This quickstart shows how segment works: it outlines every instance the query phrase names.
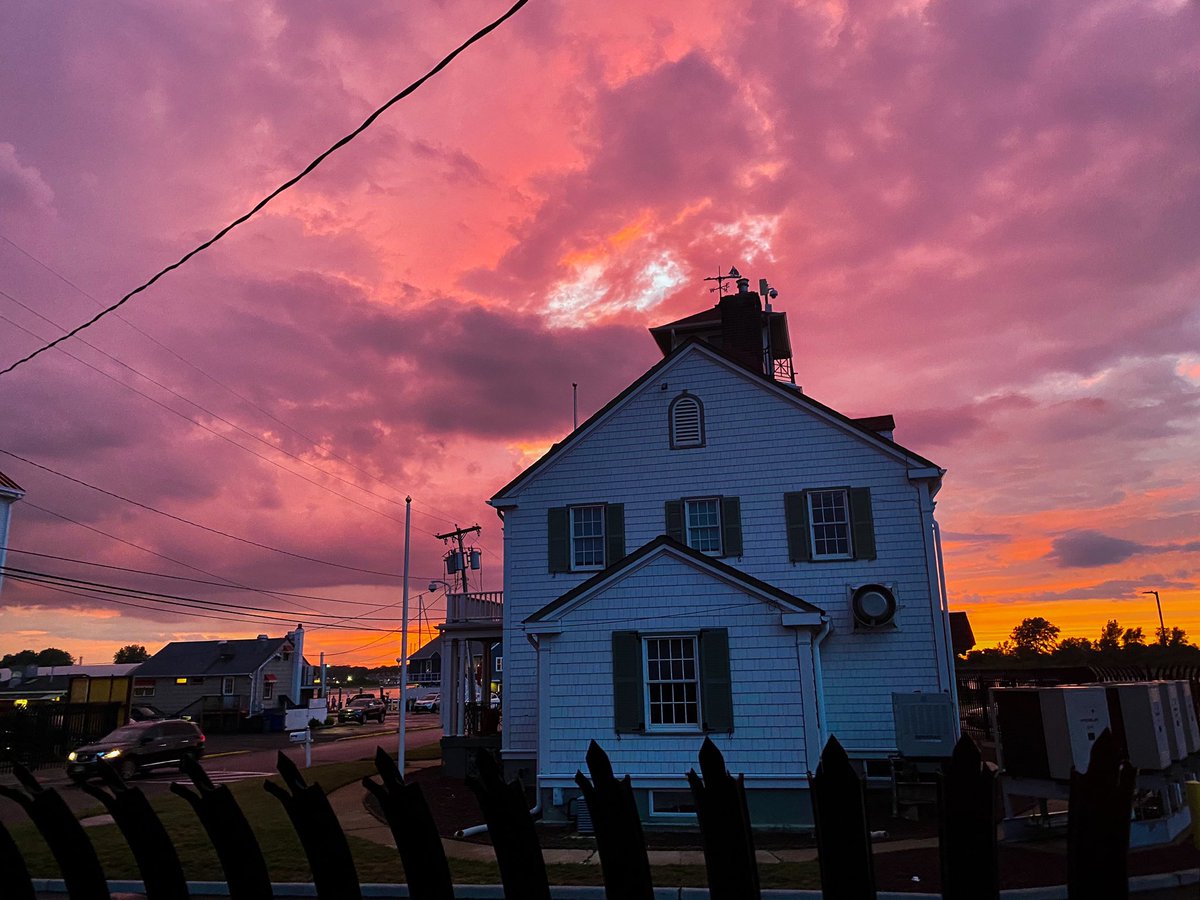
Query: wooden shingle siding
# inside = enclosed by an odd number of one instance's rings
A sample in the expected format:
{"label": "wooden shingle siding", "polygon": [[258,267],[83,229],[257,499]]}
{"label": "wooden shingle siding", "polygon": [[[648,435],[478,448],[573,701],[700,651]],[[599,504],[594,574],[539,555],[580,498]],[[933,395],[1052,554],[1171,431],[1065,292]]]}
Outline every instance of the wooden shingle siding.
{"label": "wooden shingle siding", "polygon": [[[891,692],[938,690],[933,633],[938,590],[928,579],[925,533],[917,488],[908,479],[905,464],[853,433],[772,394],[750,376],[699,353],[681,356],[611,413],[601,428],[561,452],[518,490],[505,517],[505,748],[533,752],[537,746],[537,684],[535,651],[523,635],[520,622],[593,574],[548,571],[546,527],[548,509],[596,501],[597,495],[624,506],[624,546],[629,553],[667,530],[672,504],[688,496],[738,497],[742,538],[742,555],[726,559],[740,570],[818,606],[829,614],[833,630],[820,647],[828,725],[851,753],[893,746]],[[780,677],[795,691],[795,633],[770,642],[721,618],[738,610],[711,611],[712,584],[691,586],[664,578],[627,606],[605,611],[606,630],[541,639],[553,647],[555,702],[577,717],[578,726],[549,738],[560,763],[574,771],[590,737],[613,733],[611,631],[643,629],[642,619],[653,614],[682,627],[730,627],[730,658],[736,723],[730,768],[737,772],[751,756],[739,756],[742,737],[754,734],[766,740],[798,723],[799,707],[782,720],[774,713],[784,691]],[[869,490],[875,557],[810,564],[798,555],[785,512],[786,496],[833,484]],[[850,590],[869,581],[892,585],[899,604],[895,628],[856,632],[850,608]],[[668,404],[684,390],[704,400],[705,447],[671,451]],[[616,770],[636,772],[629,764],[660,766],[654,750],[623,739],[617,749]],[[804,748],[763,745],[763,758],[784,757],[793,765]],[[679,746],[694,760],[696,739],[686,739]]]}
{"label": "wooden shingle siding", "polygon": [[550,757],[539,764],[543,775],[571,778],[591,739],[600,740],[618,772],[679,777],[692,766],[703,734],[700,728],[676,733],[622,733],[618,741],[614,727],[613,672],[613,632],[634,629],[641,635],[678,634],[712,634],[714,645],[728,642],[728,675],[734,699],[733,730],[709,732],[730,761],[758,774],[803,775],[806,765],[802,690],[811,690],[798,666],[795,631],[781,627],[779,610],[674,559],[660,559],[643,567],[598,596],[565,615],[563,633],[544,638],[544,658],[551,667],[549,705],[556,728],[549,741]]}

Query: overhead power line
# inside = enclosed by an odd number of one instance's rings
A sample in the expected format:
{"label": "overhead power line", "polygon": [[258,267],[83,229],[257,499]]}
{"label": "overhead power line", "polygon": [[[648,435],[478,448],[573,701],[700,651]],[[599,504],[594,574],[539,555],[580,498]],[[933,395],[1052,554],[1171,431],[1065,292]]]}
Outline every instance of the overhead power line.
{"label": "overhead power line", "polygon": [[[157,613],[174,612],[173,610],[152,606],[147,606],[129,601],[98,595],[92,592],[47,584],[41,586],[53,592],[140,610]],[[189,618],[193,618],[254,623],[259,620],[248,614],[222,615],[210,612],[193,611],[189,611]],[[342,630],[377,632],[385,631],[386,629],[363,626],[328,626]],[[12,581],[26,581],[30,580],[18,575],[9,575]],[[289,623],[295,621],[295,617],[285,621]]]}
{"label": "overhead power line", "polygon": [[72,563],[89,567],[186,582],[202,585],[218,587],[227,590],[237,590],[251,592],[282,598],[296,598],[313,600],[337,604],[374,607],[378,608],[379,604],[366,601],[356,601],[325,596],[264,589],[221,581],[214,581],[95,562],[20,549],[11,546],[6,550],[10,554],[15,554]]}
{"label": "overhead power line", "polygon": [[7,566],[0,566],[0,572],[12,580],[54,588],[82,591],[96,599],[118,598],[149,603],[185,611],[189,614],[214,612],[221,613],[234,613],[246,619],[274,624],[289,624],[297,620],[311,622],[313,628],[334,628],[355,630],[366,627],[347,622],[393,622],[396,618],[365,615],[343,617],[336,613],[314,613],[298,616],[285,611],[138,589]]}
{"label": "overhead power line", "polygon": [[[389,484],[377,475],[371,472],[333,450],[315,438],[301,431],[293,425],[253,401],[253,397],[248,397],[224,382],[180,353],[175,349],[132,322],[123,316],[116,316],[119,322],[136,332],[157,347],[172,355],[186,366],[233,396],[267,418],[291,432],[324,454],[344,464],[377,484],[396,492],[398,498],[409,492]],[[97,306],[103,306],[102,302],[96,298],[65,275],[44,260],[37,257],[4,233],[0,232],[0,241],[3,241],[31,262],[48,272],[75,292],[83,296]],[[170,391],[177,397],[217,419],[222,418],[190,398],[171,388],[166,385],[158,383],[155,379],[127,364],[94,344],[83,341],[87,346],[107,356],[111,360],[144,378],[149,382],[157,385],[164,390]],[[413,510],[416,514],[442,522],[449,523],[454,522],[454,518],[449,513],[438,509],[434,506],[426,506],[420,503],[413,503]],[[0,294],[5,296],[19,306],[30,312],[55,328],[60,328],[60,326],[16,298],[0,289]],[[7,318],[0,316],[0,319],[4,319],[32,337],[36,337],[38,341],[44,341],[43,337]],[[60,353],[65,353],[73,359],[83,363],[83,365],[91,365],[60,348]],[[400,504],[400,500],[385,498],[390,503]],[[231,422],[229,424],[241,431],[247,431]],[[305,460],[300,460],[310,466],[314,464]],[[123,382],[117,382],[128,388]],[[194,419],[187,419],[195,424]],[[108,373],[95,370],[104,374]]]}
{"label": "overhead power line", "polygon": [[[318,488],[350,502],[377,515],[398,523],[403,520],[383,512],[303,475],[237,442],[227,435],[175,409],[70,352],[60,347],[58,351],[124,388],[143,397],[166,411],[183,419],[225,442],[256,457],[261,460]],[[377,493],[322,468],[256,435],[185,397],[92,344],[82,341],[85,345],[107,357],[114,362],[207,414],[268,447],[337,480],[391,503],[398,504],[396,500]],[[9,322],[27,333],[34,333],[0,314],[0,319]],[[0,295],[26,306],[8,293],[0,289]]]}
{"label": "overhead power line", "polygon": [[[163,554],[128,540],[109,533],[97,528],[36,504],[24,498],[22,505],[39,511],[115,541],[164,560],[223,582],[224,586],[250,590],[256,590],[240,583],[216,574],[207,570]],[[256,591],[269,596],[278,596],[267,590]],[[295,604],[304,608],[302,604]]]}
{"label": "overhead power line", "polygon": [[113,498],[167,518],[237,542],[302,560],[341,569],[391,578],[401,578],[401,574],[367,569],[333,562],[281,549],[222,531],[164,511],[104,489],[41,464],[0,447],[0,453],[39,469]]}
{"label": "overhead power line", "polygon": [[[81,338],[83,344],[123,368],[253,440],[291,459],[334,479],[394,505],[403,506],[401,501],[363,487],[355,482],[322,468],[314,463],[275,444],[200,404],[93,344]],[[59,351],[120,385],[194,425],[292,474],[296,473],[230,439],[226,436],[183,413],[161,402],[60,347]],[[50,319],[4,290],[0,290],[0,294],[51,325],[56,325]],[[303,479],[325,490],[330,489],[309,479]],[[357,503],[344,495],[331,490],[336,495]],[[391,516],[384,516],[397,522],[402,520]],[[22,330],[32,334],[29,330],[17,325]],[[373,512],[378,511],[358,503]]]}
{"label": "overhead power line", "polygon": [[87,321],[1,370],[0,376],[10,372],[49,349],[71,338],[121,307],[135,295],[147,289],[169,272],[184,265],[191,258],[216,243],[232,230],[258,213],[273,199],[296,184],[319,166],[322,162],[336,151],[353,140],[393,105],[406,97],[443,69],[463,51],[498,27],[523,7],[529,0],[518,0],[503,15],[477,32],[446,56],[432,69],[374,111],[356,128],[319,155],[300,172],[271,192],[247,212],[224,227],[213,236],[188,252],[178,260],[162,269],[149,279],[97,314]]}

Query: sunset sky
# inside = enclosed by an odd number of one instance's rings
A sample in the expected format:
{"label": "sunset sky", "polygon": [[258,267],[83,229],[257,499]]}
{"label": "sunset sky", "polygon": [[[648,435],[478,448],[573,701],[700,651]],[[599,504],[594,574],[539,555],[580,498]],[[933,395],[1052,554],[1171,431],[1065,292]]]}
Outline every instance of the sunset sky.
{"label": "sunset sky", "polygon": [[[1154,632],[1156,588],[1168,623],[1200,635],[1200,3],[1176,1],[719,2],[533,1],[252,220],[78,337],[0,377],[0,469],[28,492],[14,508],[8,566],[276,611],[273,618],[224,622],[4,580],[0,653],[50,646],[102,663],[122,644],[283,633],[295,620],[382,630],[311,630],[305,655],[376,666],[396,658],[405,494],[413,496],[413,595],[442,575],[440,531],[480,523],[484,590],[502,590],[502,530],[486,499],[571,429],[571,382],[578,382],[581,419],[598,409],[660,356],[646,328],[711,306],[706,277],[733,267],[774,284],[791,326],[798,381],[810,396],[852,417],[893,413],[898,441],[949,470],[938,502],[952,609],[968,611],[982,646],[1003,639],[1024,616],[1044,615],[1067,633],[1095,637],[1106,618]],[[507,2],[42,2],[8,3],[0,28],[0,369],[76,326],[237,217],[508,6]],[[436,619],[445,600],[425,592]]]}

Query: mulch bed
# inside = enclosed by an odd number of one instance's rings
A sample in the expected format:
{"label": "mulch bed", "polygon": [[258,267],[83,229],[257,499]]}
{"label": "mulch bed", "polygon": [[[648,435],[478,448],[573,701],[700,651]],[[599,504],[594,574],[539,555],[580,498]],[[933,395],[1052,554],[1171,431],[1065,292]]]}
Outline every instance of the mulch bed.
{"label": "mulch bed", "polygon": [[[1062,884],[1066,881],[1065,841],[1060,839],[1036,843],[1000,845],[1000,868],[1004,890]],[[448,838],[460,829],[481,823],[482,816],[473,793],[463,781],[443,776],[438,766],[411,773],[410,779],[421,785],[440,833]],[[934,847],[892,852],[876,852],[874,859],[878,890],[939,892],[940,883],[938,848]],[[1200,867],[1200,851],[1193,847],[1189,837],[1169,846],[1133,850],[1129,856],[1130,876],[1187,870]],[[891,816],[889,798],[871,793],[869,814],[874,828],[888,832],[888,840],[936,838],[936,826],[931,820],[915,822]],[[696,829],[647,830],[646,843],[650,849],[701,849],[700,836]],[[595,841],[566,827],[541,826],[538,833],[543,848],[594,849]],[[755,847],[763,850],[802,849],[816,846],[812,834],[767,831],[755,834]],[[477,843],[491,843],[486,833],[467,839]],[[372,797],[367,805],[376,816],[383,818]]]}

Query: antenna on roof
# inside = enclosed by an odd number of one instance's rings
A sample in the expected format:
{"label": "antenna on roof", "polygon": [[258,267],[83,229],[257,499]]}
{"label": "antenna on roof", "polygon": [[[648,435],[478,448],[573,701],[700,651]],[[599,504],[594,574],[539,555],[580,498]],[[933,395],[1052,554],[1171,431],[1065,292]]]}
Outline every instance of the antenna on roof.
{"label": "antenna on roof", "polygon": [[736,267],[732,267],[727,275],[708,276],[703,279],[705,281],[713,281],[717,282],[717,287],[709,289],[709,292],[717,292],[719,297],[725,294],[725,281],[736,281],[742,277]]}

